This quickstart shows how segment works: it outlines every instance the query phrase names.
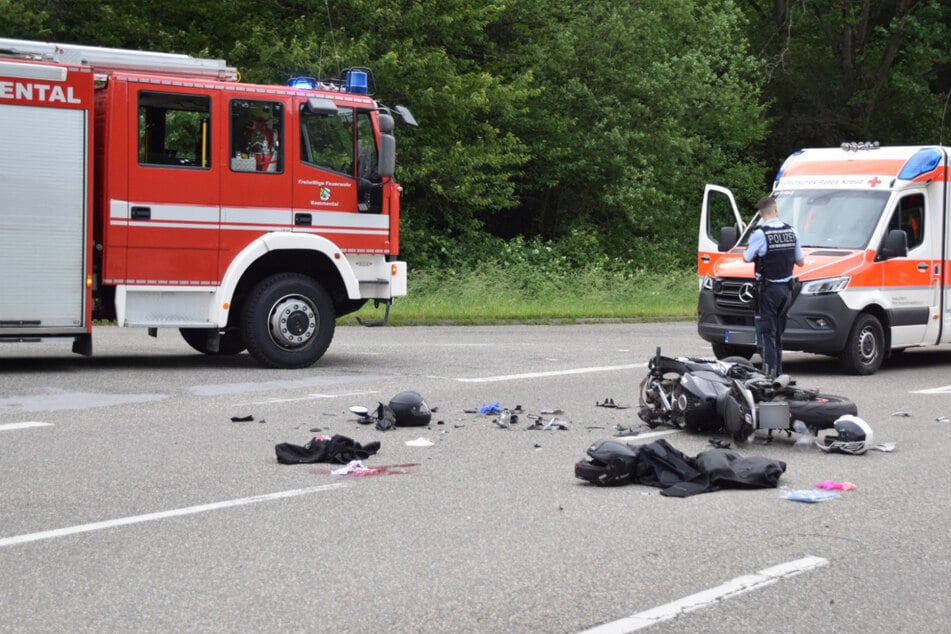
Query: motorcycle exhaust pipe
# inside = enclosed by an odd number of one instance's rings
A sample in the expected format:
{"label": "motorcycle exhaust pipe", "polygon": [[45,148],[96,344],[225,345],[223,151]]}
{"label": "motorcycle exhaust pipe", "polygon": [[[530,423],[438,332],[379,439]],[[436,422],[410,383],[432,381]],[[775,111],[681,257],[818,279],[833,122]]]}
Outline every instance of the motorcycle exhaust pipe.
{"label": "motorcycle exhaust pipe", "polygon": [[677,399],[676,404],[678,410],[684,412],[686,411],[687,407],[687,399],[686,394],[681,393]]}
{"label": "motorcycle exhaust pipe", "polygon": [[778,390],[785,389],[789,384],[791,380],[790,375],[786,374],[782,374],[775,378],[771,386],[773,389]]}

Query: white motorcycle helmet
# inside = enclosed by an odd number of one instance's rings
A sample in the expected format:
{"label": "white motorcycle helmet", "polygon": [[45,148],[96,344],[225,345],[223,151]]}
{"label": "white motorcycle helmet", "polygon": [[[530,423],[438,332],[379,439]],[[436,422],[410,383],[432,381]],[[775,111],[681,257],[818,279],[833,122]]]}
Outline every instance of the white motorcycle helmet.
{"label": "white motorcycle helmet", "polygon": [[872,429],[865,421],[855,415],[843,415],[834,421],[833,426],[838,435],[828,435],[821,439],[816,440],[817,446],[825,452],[859,455],[866,453],[872,445],[874,436]]}

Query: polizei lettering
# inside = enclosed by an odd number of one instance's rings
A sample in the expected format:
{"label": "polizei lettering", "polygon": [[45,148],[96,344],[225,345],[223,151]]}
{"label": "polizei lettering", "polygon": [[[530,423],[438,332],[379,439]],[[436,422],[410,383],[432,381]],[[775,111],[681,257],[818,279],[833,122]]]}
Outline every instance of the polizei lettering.
{"label": "polizei lettering", "polygon": [[769,231],[763,231],[767,240],[768,248],[790,248],[794,247],[796,240],[795,233],[789,228]]}
{"label": "polizei lettering", "polygon": [[44,83],[29,82],[0,81],[0,99],[11,100],[37,101],[48,103],[81,104],[81,100],[74,96],[74,90],[72,86],[63,86]]}

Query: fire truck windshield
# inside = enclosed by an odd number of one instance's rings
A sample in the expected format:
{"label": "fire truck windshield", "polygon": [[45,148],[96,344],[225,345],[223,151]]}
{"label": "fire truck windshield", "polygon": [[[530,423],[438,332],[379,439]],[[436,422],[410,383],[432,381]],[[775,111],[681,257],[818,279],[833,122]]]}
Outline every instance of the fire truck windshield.
{"label": "fire truck windshield", "polygon": [[[776,193],[779,219],[794,227],[803,247],[859,249],[866,248],[889,197],[889,191],[841,190],[789,190]],[[760,223],[756,215],[742,238],[741,245],[747,244],[750,234]]]}

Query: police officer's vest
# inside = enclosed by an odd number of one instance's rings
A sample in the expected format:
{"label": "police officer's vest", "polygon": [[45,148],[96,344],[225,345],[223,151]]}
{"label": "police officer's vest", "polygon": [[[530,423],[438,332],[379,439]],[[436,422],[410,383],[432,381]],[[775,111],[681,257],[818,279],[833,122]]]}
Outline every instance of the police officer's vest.
{"label": "police officer's vest", "polygon": [[760,256],[759,269],[762,276],[768,280],[780,280],[791,276],[796,258],[796,235],[794,231],[789,225],[784,224],[780,226],[765,226],[760,227],[765,236],[767,246],[765,255]]}

